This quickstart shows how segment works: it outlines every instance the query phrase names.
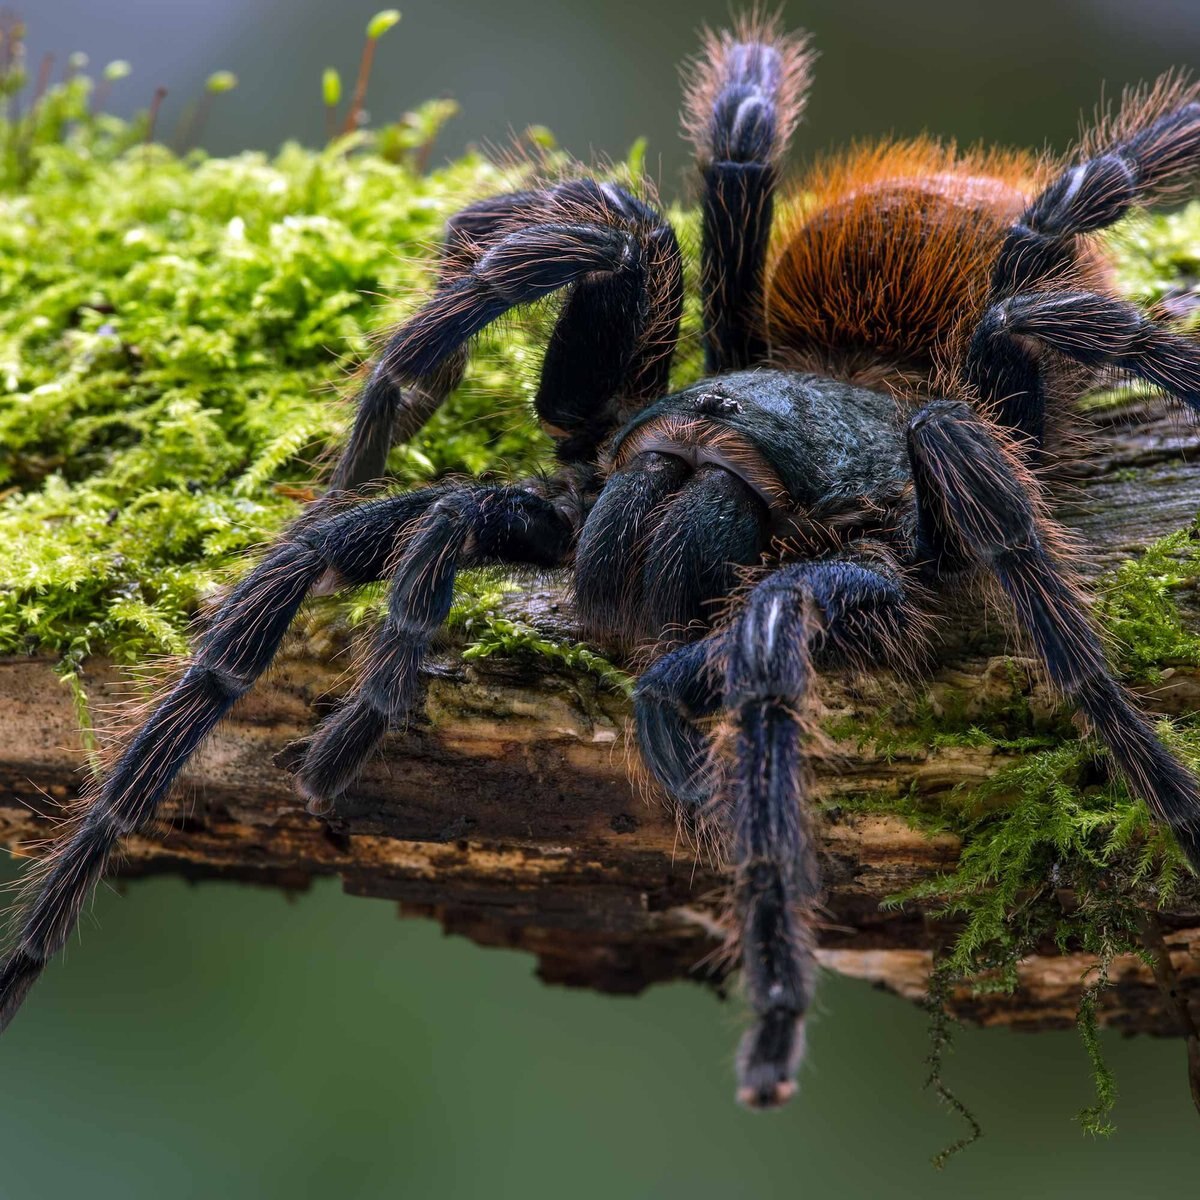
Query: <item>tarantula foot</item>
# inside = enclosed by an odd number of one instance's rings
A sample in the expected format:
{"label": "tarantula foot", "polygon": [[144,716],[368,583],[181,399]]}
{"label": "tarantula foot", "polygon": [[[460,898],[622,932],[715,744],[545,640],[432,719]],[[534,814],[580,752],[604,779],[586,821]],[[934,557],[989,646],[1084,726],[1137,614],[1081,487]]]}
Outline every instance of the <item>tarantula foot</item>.
{"label": "tarantula foot", "polygon": [[[295,774],[295,789],[305,801],[308,811],[314,815],[325,816],[333,812],[341,795],[358,779],[363,767],[377,748],[391,725],[390,717],[368,695],[357,695],[345,702],[323,722],[308,743],[303,760]],[[400,652],[411,658],[411,647],[402,647]]]}
{"label": "tarantula foot", "polygon": [[341,789],[329,785],[329,781],[322,778],[313,768],[309,752],[312,742],[311,738],[296,744],[299,749],[298,759],[290,767],[293,774],[293,786],[296,793],[303,801],[308,812],[312,815],[327,818],[335,813]]}
{"label": "tarantula foot", "polygon": [[325,817],[333,814],[337,798],[307,790],[299,776],[295,784],[297,793],[304,801],[307,812],[314,816]]}
{"label": "tarantula foot", "polygon": [[333,814],[336,804],[336,796],[315,784],[305,771],[308,754],[313,738],[309,736],[290,742],[272,758],[273,764],[292,775],[294,790],[303,801],[308,812],[313,815],[325,817]]}
{"label": "tarantula foot", "polygon": [[747,1108],[760,1109],[779,1107],[792,1098],[798,1089],[795,1078],[804,1054],[805,1044],[803,1016],[791,1010],[773,1010],[765,1015],[743,1037],[737,1057],[738,1088],[736,1095],[738,1102]]}

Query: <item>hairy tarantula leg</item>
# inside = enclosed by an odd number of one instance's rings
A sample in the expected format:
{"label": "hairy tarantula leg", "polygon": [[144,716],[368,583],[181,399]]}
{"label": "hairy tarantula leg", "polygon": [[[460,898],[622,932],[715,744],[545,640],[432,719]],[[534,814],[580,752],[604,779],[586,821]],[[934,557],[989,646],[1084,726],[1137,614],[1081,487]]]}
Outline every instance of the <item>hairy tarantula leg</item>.
{"label": "hairy tarantula leg", "polygon": [[[640,746],[648,768],[665,788],[694,815],[720,802],[719,817],[730,842],[747,994],[757,1019],[743,1039],[738,1058],[738,1099],[755,1108],[784,1103],[795,1091],[794,1079],[804,1049],[803,1022],[815,983],[811,915],[819,894],[819,875],[807,812],[807,775],[802,746],[806,732],[804,719],[815,665],[878,664],[903,658],[902,639],[916,631],[900,584],[880,572],[853,562],[830,561],[786,566],[755,587],[729,629],[661,658],[639,679],[634,706]],[[716,773],[694,720],[725,708],[734,745],[725,775]]]}
{"label": "hairy tarantula leg", "polygon": [[1030,338],[1084,365],[1099,367],[1112,367],[1134,375],[1175,396],[1195,410],[1200,410],[1200,340],[1168,332],[1132,303],[1085,291],[1045,291],[1019,294],[991,306],[981,322],[979,335],[997,339]]}
{"label": "hairy tarantula leg", "polygon": [[750,21],[742,23],[734,33],[707,34],[700,58],[685,67],[684,127],[695,147],[702,184],[703,233],[701,275],[707,372],[716,373],[748,367],[763,360],[767,349],[763,325],[763,271],[781,159],[803,107],[812,57],[803,36],[783,36],[775,21]]}
{"label": "hairy tarantula leg", "polygon": [[1191,861],[1200,869],[1200,788],[1191,772],[1166,748],[1108,667],[1101,643],[1073,581],[1051,552],[1054,531],[1043,515],[1036,483],[966,403],[940,400],[925,407],[910,421],[908,440],[918,498],[919,540],[933,564],[980,566],[991,573],[1011,602],[1021,629],[1031,638],[1052,684],[1083,713],[1132,788],[1175,833]]}
{"label": "hairy tarantula leg", "polygon": [[712,747],[697,722],[718,712],[724,694],[718,662],[725,635],[715,635],[680,648],[660,657],[636,682],[634,711],[637,742],[643,762],[658,782],[688,816],[699,818],[715,799],[716,785]]}
{"label": "hairy tarantula leg", "polygon": [[332,483],[340,489],[380,474],[393,437],[395,399],[407,385],[448,393],[461,374],[460,350],[471,337],[512,308],[535,301],[591,273],[628,271],[640,265],[636,240],[624,231],[583,224],[535,224],[504,235],[486,250],[464,274],[440,286],[421,309],[392,336],[378,358],[362,396],[351,441]]}
{"label": "hairy tarantula leg", "polygon": [[665,389],[683,301],[682,262],[673,230],[651,206],[613,185],[577,179],[541,192],[521,192],[470,207],[450,222],[439,285],[425,305],[393,335],[378,358],[362,394],[351,439],[332,480],[334,490],[350,488],[382,474],[388,450],[398,437],[411,436],[462,377],[464,343],[504,313],[571,286],[571,292],[549,341],[535,407],[547,428],[559,441],[559,457],[571,461],[590,458],[595,447],[621,417],[606,407],[615,395],[645,402]]}
{"label": "hairy tarantula leg", "polygon": [[1008,233],[993,269],[991,286],[994,295],[1011,294],[1072,264],[1073,238],[1114,224],[1134,208],[1179,190],[1200,173],[1200,89],[1174,84],[1166,77],[1149,96],[1133,94],[1115,124],[1125,132],[1065,169],[1034,198]]}
{"label": "hairy tarantula leg", "polygon": [[5,1028],[49,959],[63,946],[119,839],[148,824],[175,778],[209,733],[269,665],[299,607],[313,585],[329,572],[349,585],[382,578],[395,537],[404,526],[438,501],[446,489],[433,488],[371,502],[317,521],[300,521],[235,588],[201,637],[193,661],[133,737],[102,784],[93,793],[82,816],[45,861],[30,890],[30,900],[16,923],[13,949],[0,970],[0,1029]]}
{"label": "hairy tarantula leg", "polygon": [[620,407],[631,402],[638,408],[665,395],[683,307],[683,261],[673,228],[654,208],[615,185],[580,179],[555,189],[556,204],[566,214],[628,229],[638,239],[638,262],[627,270],[583,278],[572,287],[547,344],[534,406],[545,430],[556,440],[556,455],[563,462],[592,461],[597,448],[628,416]]}
{"label": "hairy tarantula leg", "polygon": [[439,264],[438,283],[445,283],[467,270],[477,261],[482,252],[517,221],[533,214],[543,205],[546,195],[543,190],[528,189],[487,197],[456,212],[447,220]]}
{"label": "hairy tarantula leg", "polygon": [[724,701],[734,736],[731,798],[737,905],[742,923],[742,955],[747,991],[759,1020],[744,1036],[738,1055],[739,1099],[753,1108],[778,1104],[790,1097],[804,1046],[803,1021],[815,982],[810,915],[819,893],[819,874],[807,810],[807,777],[801,746],[806,731],[803,716],[815,662],[883,663],[901,656],[901,639],[911,624],[899,584],[876,571],[850,562],[825,562],[788,566],[755,587],[724,644]]}
{"label": "hairy tarantula leg", "polygon": [[349,438],[337,461],[330,482],[330,494],[350,492],[385,475],[387,458],[392,446],[414,437],[463,379],[466,365],[466,352],[459,348],[427,375],[406,380],[393,374],[382,359],[374,364],[358,397],[355,418]]}
{"label": "hairy tarantula leg", "polygon": [[[1180,190],[1200,172],[1200,90],[1167,76],[1148,92],[1133,92],[1110,126],[1111,135],[1091,134],[1093,153],[1066,168],[1031,202],[1007,234],[992,271],[987,307],[989,318],[998,302],[1035,288],[1039,283],[1069,274],[1079,252],[1079,237],[1116,223],[1133,208]],[[1000,403],[999,420],[1006,427],[1020,430],[1040,444],[1043,434],[1045,400],[1036,358],[1019,342],[995,340],[987,316],[970,341],[964,363],[965,379],[986,399]]]}
{"label": "hairy tarantula leg", "polygon": [[[393,445],[413,437],[462,380],[466,363],[465,349],[460,348],[428,376],[407,379],[393,375],[382,362],[377,362],[358,397],[356,417],[348,443],[338,461],[331,483],[332,492],[352,490],[384,474],[387,454]],[[482,253],[519,220],[527,220],[546,207],[554,189],[518,191],[484,199],[455,213],[447,220],[438,266],[438,286],[444,286],[472,268]]]}
{"label": "hairy tarantula leg", "polygon": [[[407,380],[396,377],[376,363],[359,395],[354,423],[349,440],[338,461],[330,484],[333,492],[352,490],[384,475],[387,456],[392,446],[414,436],[461,381],[466,365],[465,351],[459,350],[429,376]],[[532,190],[487,198],[454,214],[447,221],[439,263],[438,280],[441,285],[470,268],[504,224],[533,209],[541,194]]]}
{"label": "hairy tarantula leg", "polygon": [[297,785],[313,813],[329,813],[336,798],[356,777],[384,735],[408,715],[417,695],[419,666],[432,637],[449,614],[457,571],[463,567],[490,564],[516,564],[544,568],[560,565],[571,543],[572,527],[552,503],[526,488],[515,486],[472,486],[445,492],[407,534],[392,574],[387,615],[375,634],[356,688],[314,734],[298,774]]}

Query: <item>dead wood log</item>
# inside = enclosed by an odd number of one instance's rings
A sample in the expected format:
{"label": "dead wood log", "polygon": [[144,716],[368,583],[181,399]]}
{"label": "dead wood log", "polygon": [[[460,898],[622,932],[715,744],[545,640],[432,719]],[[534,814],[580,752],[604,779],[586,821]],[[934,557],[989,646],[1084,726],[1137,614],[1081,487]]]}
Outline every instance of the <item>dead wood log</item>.
{"label": "dead wood log", "polygon": [[[344,818],[332,826],[306,815],[285,769],[288,745],[306,734],[321,709],[345,686],[345,665],[297,640],[274,673],[243,702],[194,763],[154,831],[128,840],[124,870],[130,876],[166,872],[301,888],[315,876],[338,875],[349,893],[396,900],[407,913],[427,915],[482,944],[511,946],[535,953],[546,980],[622,992],[686,974],[719,979],[720,875],[686,842],[664,802],[631,783],[626,703],[590,677],[547,669],[545,664],[487,659],[467,664],[450,648],[428,671],[429,720],[391,743],[351,796]],[[925,838],[894,817],[856,815],[837,805],[838,798],[912,787],[930,797],[987,776],[1007,761],[995,748],[962,746],[886,759],[846,742],[822,750],[816,777],[828,814],[822,830],[830,917],[821,939],[825,964],[916,999],[924,995],[932,951],[949,933],[917,907],[881,912],[880,900],[954,864],[959,846],[954,837]],[[1181,423],[1138,409],[1102,418],[1098,453],[1072,469],[1069,494],[1057,511],[1089,548],[1086,567],[1094,574],[1123,561],[1153,539],[1192,522],[1200,505],[1200,475],[1191,464],[1198,438]],[[0,839],[15,848],[46,838],[57,807],[78,795],[85,773],[77,717],[69,694],[44,658],[0,660]],[[981,1022],[1042,1029],[1072,1022],[1087,957],[1048,949],[1024,961],[1015,995],[956,995],[956,1011]],[[1004,656],[1002,635],[967,621],[953,625],[937,673],[917,690],[934,704],[949,689],[982,707],[1012,686],[1014,659]],[[1129,1030],[1175,1033],[1178,1015],[1145,966],[1134,959],[1113,964],[1114,986],[1102,995],[1101,1021]],[[1200,910],[1183,906],[1158,918],[1179,986],[1200,992]],[[830,680],[822,699],[828,715],[863,720],[898,692],[895,679]],[[1159,712],[1193,711],[1200,705],[1200,671],[1179,667],[1144,699]],[[87,666],[86,685],[97,714],[130,689],[124,674],[101,660]],[[540,592],[521,601],[536,623],[570,628],[562,598]],[[1029,677],[1028,702],[1049,712],[1053,703]],[[1193,597],[1182,597],[1189,614],[1200,609]]]}

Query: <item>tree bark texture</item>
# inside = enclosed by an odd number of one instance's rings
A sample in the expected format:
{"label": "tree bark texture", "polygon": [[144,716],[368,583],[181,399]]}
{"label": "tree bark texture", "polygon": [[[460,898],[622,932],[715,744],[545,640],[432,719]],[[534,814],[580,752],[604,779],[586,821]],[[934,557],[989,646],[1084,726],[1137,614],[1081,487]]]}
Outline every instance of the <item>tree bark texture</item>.
{"label": "tree bark texture", "polygon": [[[720,978],[722,883],[719,871],[690,845],[663,799],[635,780],[626,702],[588,676],[560,672],[532,662],[488,658],[467,663],[450,647],[429,666],[428,719],[391,741],[348,800],[345,816],[333,826],[307,815],[286,771],[290,750],[349,682],[348,658],[296,638],[271,676],[243,701],[193,764],[153,830],[128,840],[123,870],[132,876],[166,872],[302,888],[315,876],[338,875],[348,893],[392,900],[480,943],[532,951],[546,980],[626,993],[681,975]],[[857,815],[837,806],[837,798],[912,787],[930,797],[990,775],[1010,759],[993,748],[961,746],[886,759],[846,742],[817,751],[816,787],[828,810],[821,829],[829,911],[820,951],[826,965],[917,1000],[924,995],[932,951],[954,933],[915,906],[881,911],[882,899],[954,865],[960,845],[953,836],[927,838],[893,817]],[[1094,454],[1074,467],[1057,512],[1089,548],[1084,567],[1092,575],[1123,561],[1152,540],[1192,522],[1200,502],[1196,431],[1154,409],[1137,407],[1102,419]],[[57,807],[80,793],[87,765],[71,697],[46,659],[0,660],[0,838],[14,848],[47,838]],[[956,993],[955,1012],[984,1023],[1043,1029],[1071,1024],[1089,957],[1046,948],[1023,962],[1015,995]],[[1009,689],[1028,661],[1006,656],[1004,632],[967,619],[952,622],[938,671],[911,690],[914,700],[952,689],[980,704]],[[1101,1021],[1128,1030],[1179,1033],[1179,1012],[1148,968],[1133,958],[1112,964],[1113,987],[1101,994]],[[1182,994],[1200,998],[1200,909],[1183,904],[1158,918],[1165,948]],[[864,680],[828,679],[821,693],[825,715],[867,720],[882,698],[894,703],[898,681],[882,675]],[[84,679],[102,736],[118,719],[106,717],[132,689],[126,672],[93,660]],[[1175,713],[1200,708],[1200,671],[1179,667],[1142,698],[1153,711]],[[562,631],[571,624],[566,602],[551,590],[517,597],[530,621]],[[1048,713],[1054,704],[1029,673],[1028,702]],[[1183,596],[1185,612],[1200,612],[1196,597]]]}

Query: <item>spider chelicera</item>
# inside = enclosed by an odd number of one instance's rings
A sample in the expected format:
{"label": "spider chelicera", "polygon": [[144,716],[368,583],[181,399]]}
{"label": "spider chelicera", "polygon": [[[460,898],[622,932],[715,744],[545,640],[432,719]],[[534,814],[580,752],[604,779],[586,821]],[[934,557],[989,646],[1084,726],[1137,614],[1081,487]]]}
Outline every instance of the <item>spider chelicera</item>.
{"label": "spider chelicera", "polygon": [[[1200,864],[1198,785],[1113,676],[1045,506],[1039,479],[1079,393],[1104,372],[1137,377],[1200,409],[1200,348],[1112,294],[1094,234],[1137,207],[1178,193],[1200,168],[1200,92],[1173,78],[1134,92],[1063,161],[1006,151],[962,152],[928,139],[873,145],[812,165],[775,214],[782,156],[803,104],[811,58],[802,37],[784,36],[773,22],[745,21],[732,33],[712,34],[686,73],[685,130],[697,149],[703,224],[701,275],[707,379],[666,395],[683,300],[683,262],[674,231],[651,203],[614,184],[582,177],[477,202],[449,220],[436,286],[422,308],[390,337],[362,387],[354,428],[329,490],[234,589],[200,638],[188,667],[138,730],[39,873],[0,978],[0,1020],[6,1025],[69,931],[122,836],[145,826],[197,746],[270,664],[299,606],[311,592],[390,579],[389,603],[354,688],[312,737],[296,778],[312,812],[329,815],[387,731],[403,725],[418,701],[421,658],[450,608],[458,570],[492,563],[542,570],[572,565],[578,615],[587,636],[638,661],[635,725],[644,764],[689,819],[716,831],[728,865],[746,994],[754,1017],[738,1051],[738,1098],[752,1106],[774,1106],[793,1094],[814,980],[812,920],[820,889],[806,789],[806,711],[821,668],[910,666],[947,593],[969,579],[987,579],[1060,695],[1083,715],[1122,775]],[[534,404],[560,464],[551,476],[506,485],[452,482],[364,499],[356,491],[384,474],[389,447],[415,431],[462,379],[467,341],[506,311],[562,292]]]}

